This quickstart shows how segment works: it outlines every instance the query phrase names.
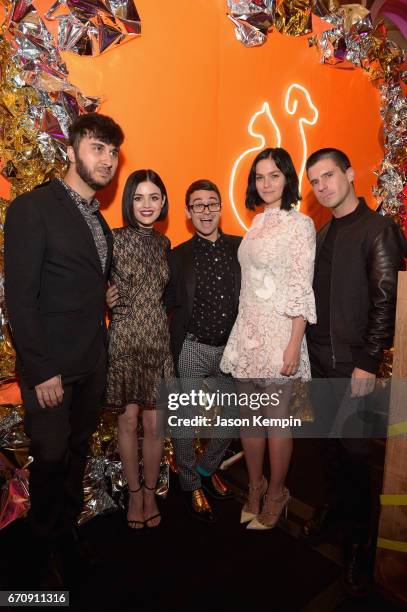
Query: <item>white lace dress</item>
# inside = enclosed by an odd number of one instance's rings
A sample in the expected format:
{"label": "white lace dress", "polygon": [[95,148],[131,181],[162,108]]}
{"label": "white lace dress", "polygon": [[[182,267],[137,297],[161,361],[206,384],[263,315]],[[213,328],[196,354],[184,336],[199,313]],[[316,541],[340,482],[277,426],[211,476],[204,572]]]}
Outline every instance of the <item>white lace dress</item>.
{"label": "white lace dress", "polygon": [[295,375],[286,377],[279,374],[283,364],[283,353],[288,343],[291,333],[293,317],[302,316],[310,323],[316,323],[315,304],[312,286],[315,254],[315,229],[312,219],[294,210],[268,209],[263,213],[256,215],[250,229],[241,243],[238,254],[242,272],[242,281],[238,315],[223,354],[221,369],[241,380],[256,379],[263,384],[295,378],[310,379],[310,367],[305,337],[302,342],[299,369]]}

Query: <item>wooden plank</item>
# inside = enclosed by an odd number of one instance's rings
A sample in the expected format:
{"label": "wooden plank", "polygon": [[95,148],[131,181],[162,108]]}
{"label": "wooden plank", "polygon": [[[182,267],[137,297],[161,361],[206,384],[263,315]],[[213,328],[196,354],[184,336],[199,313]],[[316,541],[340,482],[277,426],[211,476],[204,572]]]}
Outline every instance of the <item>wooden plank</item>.
{"label": "wooden plank", "polygon": [[[392,598],[407,605],[407,553],[406,549],[407,541],[407,504],[389,504],[385,503],[381,508],[378,545],[376,557],[375,576],[378,583]],[[406,431],[407,409],[407,272],[399,272],[397,306],[393,368],[393,377],[389,419],[390,432],[394,434],[398,431]],[[387,438],[384,474],[383,495],[407,495],[407,435],[405,434],[393,435]],[[384,498],[384,502],[392,502],[391,498]]]}

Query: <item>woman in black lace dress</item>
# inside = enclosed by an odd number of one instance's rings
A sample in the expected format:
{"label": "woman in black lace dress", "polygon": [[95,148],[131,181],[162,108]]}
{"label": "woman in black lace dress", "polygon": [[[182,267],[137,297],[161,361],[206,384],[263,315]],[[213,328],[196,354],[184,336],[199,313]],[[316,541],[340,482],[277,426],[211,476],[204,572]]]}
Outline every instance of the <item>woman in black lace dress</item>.
{"label": "woman in black lace dress", "polygon": [[[129,504],[127,517],[129,528],[156,527],[161,521],[155,499],[155,490],[158,477],[164,440],[156,435],[157,412],[156,407],[161,380],[174,376],[167,320],[162,298],[169,276],[166,254],[170,247],[169,240],[154,229],[154,222],[165,218],[168,210],[167,192],[161,178],[152,170],[138,170],[130,175],[125,186],[122,204],[125,227],[113,230],[114,244],[111,278],[111,286],[108,292],[108,304],[113,309],[109,333],[109,354],[105,406],[119,413],[118,422],[118,435],[119,449],[129,487]],[[144,434],[142,448],[144,471],[144,483],[140,484],[137,428],[139,419],[142,420]]]}

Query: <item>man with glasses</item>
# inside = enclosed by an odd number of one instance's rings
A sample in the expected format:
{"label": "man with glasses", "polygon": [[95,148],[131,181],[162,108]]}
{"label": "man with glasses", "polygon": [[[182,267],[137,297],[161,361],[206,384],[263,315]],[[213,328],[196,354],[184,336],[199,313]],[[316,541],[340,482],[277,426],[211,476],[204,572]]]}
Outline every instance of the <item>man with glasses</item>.
{"label": "man with glasses", "polygon": [[[221,198],[218,187],[210,180],[198,180],[191,184],[186,193],[186,212],[195,229],[195,236],[172,250],[170,254],[171,279],[166,292],[166,308],[172,315],[170,326],[171,343],[176,369],[184,391],[191,390],[196,381],[216,379],[216,385],[226,383],[225,388],[231,391],[229,379],[220,370],[219,365],[225,345],[237,315],[240,289],[240,268],[236,257],[241,237],[223,234],[219,228],[221,212]],[[204,492],[219,500],[231,497],[231,493],[222,481],[216,471],[230,441],[228,437],[210,438],[203,454],[196,460],[192,430],[184,436],[173,431],[173,440],[181,487],[193,514],[198,519],[211,523],[215,521],[215,517]],[[178,408],[177,416],[194,417],[197,413],[197,406]]]}

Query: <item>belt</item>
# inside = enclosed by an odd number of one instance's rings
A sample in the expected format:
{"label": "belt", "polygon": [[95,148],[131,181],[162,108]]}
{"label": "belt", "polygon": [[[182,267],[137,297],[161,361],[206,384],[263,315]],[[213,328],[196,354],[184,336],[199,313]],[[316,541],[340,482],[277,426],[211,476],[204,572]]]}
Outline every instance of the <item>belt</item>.
{"label": "belt", "polygon": [[220,347],[225,345],[226,341],[207,340],[203,340],[193,334],[189,332],[188,332],[186,336],[186,339],[192,342],[196,342],[198,343],[216,347]]}

